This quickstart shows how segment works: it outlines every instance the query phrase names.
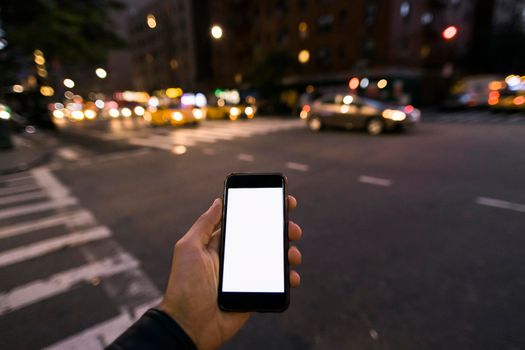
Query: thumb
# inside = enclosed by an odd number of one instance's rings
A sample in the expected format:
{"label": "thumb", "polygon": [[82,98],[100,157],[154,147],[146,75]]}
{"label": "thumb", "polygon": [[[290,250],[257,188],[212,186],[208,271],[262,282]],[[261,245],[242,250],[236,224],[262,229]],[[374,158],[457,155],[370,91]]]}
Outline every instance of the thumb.
{"label": "thumb", "polygon": [[189,231],[189,235],[191,239],[199,240],[203,245],[208,245],[216,226],[220,223],[222,212],[222,200],[219,198],[217,198],[206,212],[201,215],[193,225]]}

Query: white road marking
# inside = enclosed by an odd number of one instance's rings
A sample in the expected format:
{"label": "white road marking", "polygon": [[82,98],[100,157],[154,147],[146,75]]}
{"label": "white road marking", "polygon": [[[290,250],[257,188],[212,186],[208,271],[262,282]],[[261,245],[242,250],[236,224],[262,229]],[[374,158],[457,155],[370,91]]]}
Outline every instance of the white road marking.
{"label": "white road marking", "polygon": [[70,192],[66,187],[61,184],[51,172],[49,168],[41,167],[42,168],[37,168],[32,171],[33,176],[35,180],[48,194],[50,198],[55,199],[62,199],[68,197]]}
{"label": "white road marking", "polygon": [[0,196],[8,195],[18,193],[31,191],[35,190],[40,189],[37,185],[33,184],[34,185],[25,185],[13,187],[4,188],[0,189]]}
{"label": "white road marking", "polygon": [[173,149],[173,144],[172,146],[171,142],[165,143],[157,142],[152,140],[146,139],[136,138],[132,138],[128,140],[128,143],[136,145],[151,147],[158,148],[170,151]]}
{"label": "white road marking", "polygon": [[30,179],[31,177],[31,175],[29,175],[26,173],[22,175],[9,175],[1,176],[0,178],[0,182],[12,182]]}
{"label": "white road marking", "polygon": [[20,202],[37,199],[44,198],[46,197],[46,194],[40,191],[36,191],[34,192],[30,192],[21,194],[11,195],[13,196],[0,197],[0,205],[4,205],[9,204]]}
{"label": "white road marking", "polygon": [[484,197],[477,197],[475,203],[481,205],[493,207],[510,210],[525,213],[525,206],[524,204],[514,203],[502,200]]}
{"label": "white road marking", "polygon": [[179,135],[191,137],[196,136],[208,137],[208,138],[216,140],[217,139],[231,140],[236,136],[232,135],[229,135],[221,131],[213,131],[213,129],[201,129],[197,130],[194,130],[180,131],[172,133],[172,135],[177,136],[181,136]]}
{"label": "white road marking", "polygon": [[64,207],[77,204],[77,198],[67,197],[64,198],[48,201],[41,203],[35,204],[31,204],[0,210],[0,219],[4,219],[18,216],[23,215],[30,214],[41,211]]}
{"label": "white road marking", "polygon": [[80,157],[78,153],[74,150],[70,148],[65,147],[60,149],[59,149],[57,153],[59,156],[69,161],[75,161],[79,159]]}
{"label": "white road marking", "polygon": [[61,214],[36,220],[21,223],[1,228],[0,231],[0,239],[11,237],[34,231],[48,228],[60,225],[75,226],[87,225],[87,224],[95,222],[93,216],[86,209],[69,214]]}
{"label": "white road marking", "polygon": [[8,292],[0,294],[0,316],[51,297],[58,295],[67,291],[78,283],[83,282],[88,282],[94,278],[101,278],[108,277],[135,268],[139,267],[139,262],[128,254],[121,254],[121,255],[95,262],[52,275],[48,278],[34,281],[15,288]]}
{"label": "white road marking", "polygon": [[254,156],[252,155],[246,154],[240,153],[242,154],[238,154],[237,158],[242,161],[253,162],[254,160]]}
{"label": "white road marking", "polygon": [[305,172],[309,170],[309,166],[308,165],[294,162],[287,162],[286,165],[287,168],[294,170],[302,171]]}
{"label": "white road marking", "polygon": [[67,247],[80,245],[85,243],[110,237],[112,232],[107,227],[101,226],[96,227],[45,240],[19,247],[0,253],[0,268],[14,264],[37,257],[42,256]]}
{"label": "white road marking", "polygon": [[161,299],[155,299],[150,302],[145,303],[129,311],[124,310],[117,316],[106,321],[102,322],[83,331],[58,342],[47,347],[43,350],[84,349],[85,350],[99,350],[104,348],[112,342],[149,309],[156,306],[160,303]]}
{"label": "white road marking", "polygon": [[364,183],[381,186],[386,187],[387,187],[391,186],[392,182],[391,180],[387,179],[379,178],[370,176],[362,175],[363,176],[359,176],[358,181],[362,183]]}
{"label": "white road marking", "polygon": [[508,122],[511,123],[516,123],[520,121],[525,120],[525,119],[519,116],[515,116],[511,118],[511,120],[510,118]]}
{"label": "white road marking", "polygon": [[130,157],[140,156],[143,155],[148,154],[152,151],[151,150],[146,148],[141,148],[137,150],[136,150],[117,152],[112,153],[104,155],[101,155],[94,158],[93,161],[97,162],[100,161],[110,161],[117,160],[126,159]]}

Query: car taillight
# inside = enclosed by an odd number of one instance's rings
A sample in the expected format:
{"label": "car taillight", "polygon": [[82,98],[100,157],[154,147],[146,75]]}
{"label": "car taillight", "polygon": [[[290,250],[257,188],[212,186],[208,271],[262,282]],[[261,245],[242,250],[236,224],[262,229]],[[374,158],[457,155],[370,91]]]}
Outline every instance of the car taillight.
{"label": "car taillight", "polygon": [[310,105],[304,105],[302,109],[303,111],[308,112],[309,112],[311,108],[310,109]]}
{"label": "car taillight", "polygon": [[411,105],[407,105],[406,107],[405,105],[404,112],[407,113],[412,113],[414,111],[414,107]]}

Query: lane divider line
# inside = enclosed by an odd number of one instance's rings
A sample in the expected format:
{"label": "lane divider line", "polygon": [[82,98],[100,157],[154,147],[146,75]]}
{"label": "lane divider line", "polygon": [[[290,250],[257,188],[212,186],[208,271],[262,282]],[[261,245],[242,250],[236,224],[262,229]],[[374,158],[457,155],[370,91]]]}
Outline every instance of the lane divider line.
{"label": "lane divider line", "polygon": [[477,197],[475,201],[477,205],[482,205],[492,207],[520,212],[525,213],[525,206],[524,204],[514,203],[502,200],[492,198],[484,197]]}
{"label": "lane divider line", "polygon": [[392,181],[388,179],[374,177],[370,176],[363,175],[358,177],[358,182],[374,185],[386,187],[388,187],[392,185]]}
{"label": "lane divider line", "polygon": [[286,165],[286,167],[293,170],[302,171],[304,172],[309,171],[309,166],[305,164],[293,162],[287,162]]}
{"label": "lane divider line", "polygon": [[241,153],[242,154],[238,154],[237,158],[242,161],[251,162],[255,161],[254,160],[254,156],[253,155]]}

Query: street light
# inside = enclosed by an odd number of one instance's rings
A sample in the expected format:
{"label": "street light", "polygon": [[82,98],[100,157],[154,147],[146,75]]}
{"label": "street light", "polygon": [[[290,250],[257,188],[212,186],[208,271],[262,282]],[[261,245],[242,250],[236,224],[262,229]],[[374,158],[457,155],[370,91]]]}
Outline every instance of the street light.
{"label": "street light", "polygon": [[218,25],[214,25],[211,29],[211,34],[214,39],[221,39],[223,35],[223,31],[221,27]]}
{"label": "street light", "polygon": [[102,79],[106,78],[107,76],[107,71],[105,69],[101,68],[97,68],[95,72],[98,77]]}
{"label": "street light", "polygon": [[63,83],[65,87],[69,88],[73,88],[75,85],[74,81],[71,79],[67,78],[63,80]]}
{"label": "street light", "polygon": [[305,50],[301,50],[298,55],[298,61],[303,64],[307,63],[309,61],[310,57],[310,53],[308,50],[304,49]]}

